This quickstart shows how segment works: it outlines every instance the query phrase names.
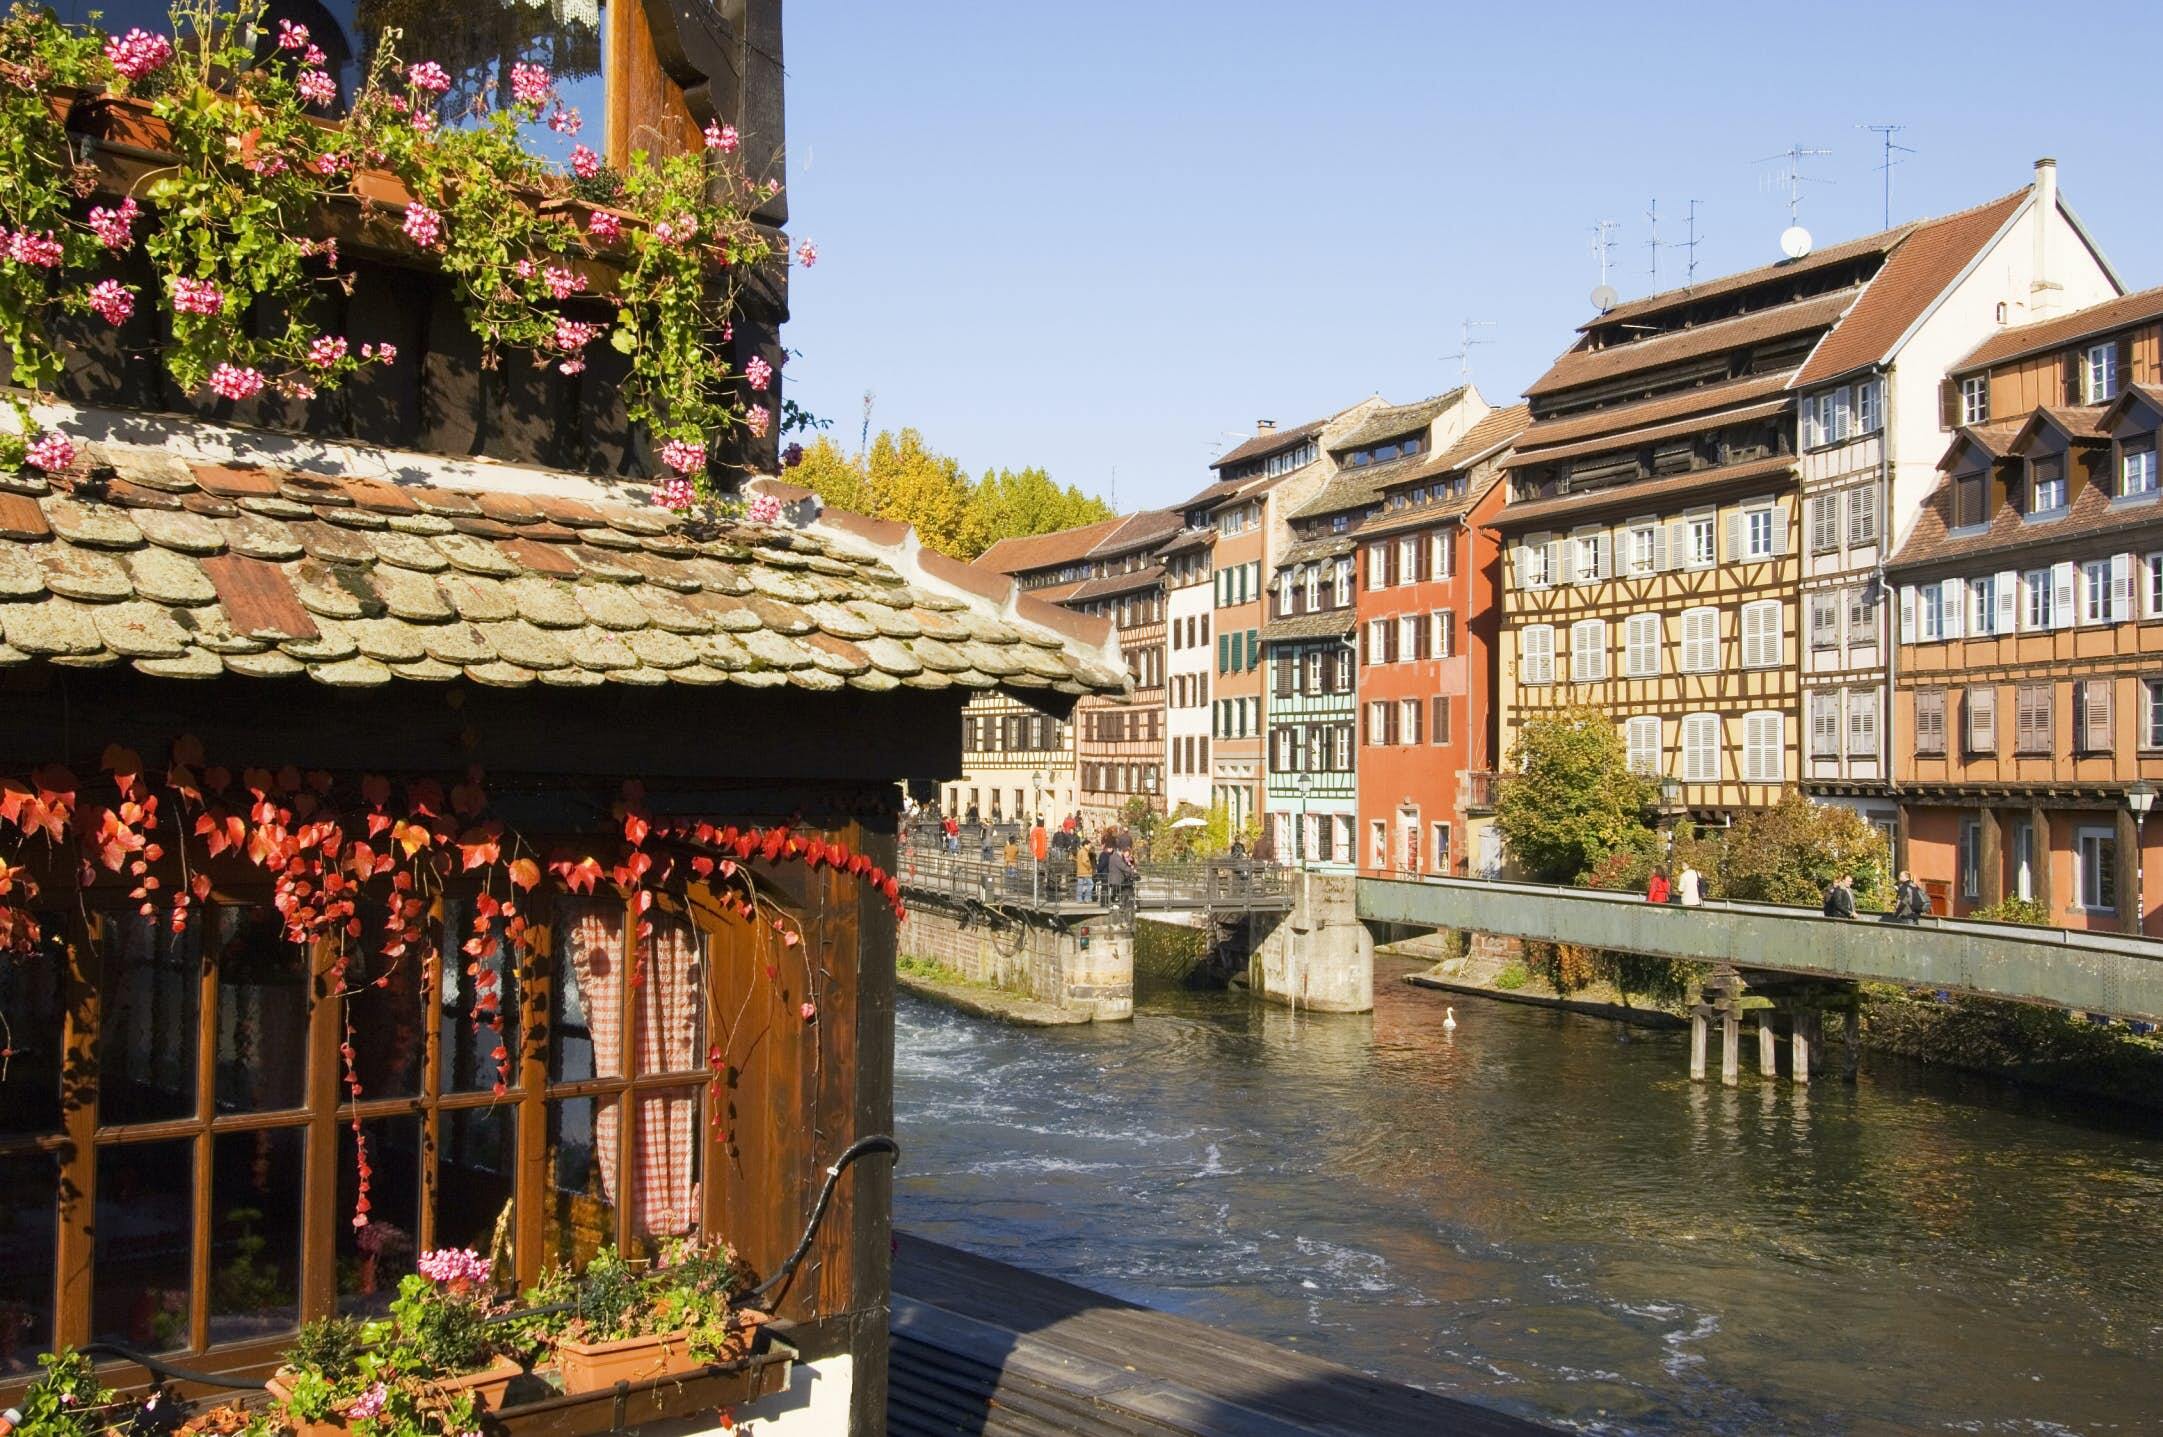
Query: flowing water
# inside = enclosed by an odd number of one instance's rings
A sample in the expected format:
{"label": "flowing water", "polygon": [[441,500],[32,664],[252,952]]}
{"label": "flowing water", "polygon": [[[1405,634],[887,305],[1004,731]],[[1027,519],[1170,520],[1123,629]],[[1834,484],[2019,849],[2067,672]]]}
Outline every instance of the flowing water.
{"label": "flowing water", "polygon": [[2163,1432],[2163,1124],[1888,1061],[1868,1062],[1861,1083],[1691,1085],[1681,1035],[1406,987],[1384,959],[1372,1016],[1293,1015],[1231,994],[1144,993],[1132,1023],[1045,1030],[1011,1028],[903,998],[897,1059],[898,1223],[937,1240],[1403,1381],[1592,1432]]}

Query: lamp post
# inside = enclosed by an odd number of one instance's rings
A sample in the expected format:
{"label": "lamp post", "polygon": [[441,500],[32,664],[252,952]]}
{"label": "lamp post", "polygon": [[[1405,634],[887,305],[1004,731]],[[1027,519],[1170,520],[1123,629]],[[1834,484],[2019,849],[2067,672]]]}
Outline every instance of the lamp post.
{"label": "lamp post", "polygon": [[1298,823],[1294,837],[1295,855],[1302,873],[1308,869],[1308,856],[1306,840],[1305,821],[1307,814],[1307,802],[1312,786],[1312,775],[1302,770],[1297,776],[1296,785],[1299,798]]}
{"label": "lamp post", "polygon": [[2157,798],[2157,787],[2145,779],[2138,779],[2125,792],[2125,802],[2135,824],[2134,847],[2136,862],[2136,934],[2145,934],[2144,851],[2144,830],[2145,820]]}
{"label": "lamp post", "polygon": [[1041,903],[1041,859],[1037,856],[1034,827],[1041,824],[1041,798],[1045,775],[1042,770],[1031,772],[1031,808],[1030,817],[1032,826],[1028,834],[1032,859],[1032,903]]}
{"label": "lamp post", "polygon": [[1679,813],[1681,784],[1680,780],[1672,774],[1665,774],[1658,781],[1659,801],[1659,812],[1666,825],[1666,850],[1671,856],[1674,839],[1676,819]]}

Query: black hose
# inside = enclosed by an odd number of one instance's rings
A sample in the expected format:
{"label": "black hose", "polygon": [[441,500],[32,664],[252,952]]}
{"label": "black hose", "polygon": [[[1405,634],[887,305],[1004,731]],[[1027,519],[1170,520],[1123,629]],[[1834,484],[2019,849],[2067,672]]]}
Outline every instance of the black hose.
{"label": "black hose", "polygon": [[843,1172],[858,1159],[872,1152],[883,1151],[892,1155],[898,1164],[900,1150],[895,1138],[883,1133],[861,1138],[847,1148],[827,1170],[827,1175],[798,1244],[774,1274],[751,1290],[749,1298],[762,1301],[774,1291],[785,1285],[811,1247],[836,1185]]}

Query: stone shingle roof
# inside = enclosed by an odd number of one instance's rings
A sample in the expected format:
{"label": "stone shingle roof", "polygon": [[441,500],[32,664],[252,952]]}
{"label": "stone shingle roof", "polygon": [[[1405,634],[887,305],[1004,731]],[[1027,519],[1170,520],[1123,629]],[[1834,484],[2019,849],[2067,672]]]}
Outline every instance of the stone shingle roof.
{"label": "stone shingle roof", "polygon": [[[467,490],[372,477],[187,459],[173,449],[87,443],[68,475],[0,474],[0,667],[40,664],[93,668],[126,664],[158,678],[302,678],[345,688],[464,679],[496,687],[690,684],[802,688],[1123,691],[1125,681],[1108,627],[1016,595],[1013,581],[919,550],[906,527],[830,514],[808,528],[692,521],[659,508],[497,489]],[[789,499],[807,491],[756,480]]]}
{"label": "stone shingle roof", "polygon": [[1308,641],[1349,636],[1355,629],[1357,622],[1356,611],[1350,607],[1336,609],[1270,620],[1262,629],[1260,638],[1263,643]]}
{"label": "stone shingle roof", "polygon": [[1288,428],[1280,428],[1252,436],[1212,461],[1209,467],[1216,470],[1293,447],[1320,434],[1329,421],[1326,417]]}
{"label": "stone shingle roof", "polygon": [[1466,385],[1410,404],[1380,408],[1367,415],[1349,433],[1329,443],[1333,452],[1364,448],[1398,436],[1425,431],[1437,417],[1458,403],[1468,391]]}

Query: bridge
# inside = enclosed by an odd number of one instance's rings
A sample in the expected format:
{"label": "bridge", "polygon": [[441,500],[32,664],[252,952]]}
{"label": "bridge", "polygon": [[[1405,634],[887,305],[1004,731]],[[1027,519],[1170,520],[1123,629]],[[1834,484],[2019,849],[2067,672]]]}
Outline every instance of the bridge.
{"label": "bridge", "polygon": [[916,844],[902,850],[899,879],[904,890],[915,895],[972,903],[988,908],[1023,910],[1064,919],[1130,917],[1139,912],[1153,917],[1220,916],[1284,912],[1291,906],[1293,870],[1280,865],[1250,861],[1204,860],[1179,863],[1144,862],[1133,894],[1114,895],[1099,875],[1083,882],[1071,857],[1055,856],[1038,863],[1025,851],[1016,865],[945,852],[930,844]]}

